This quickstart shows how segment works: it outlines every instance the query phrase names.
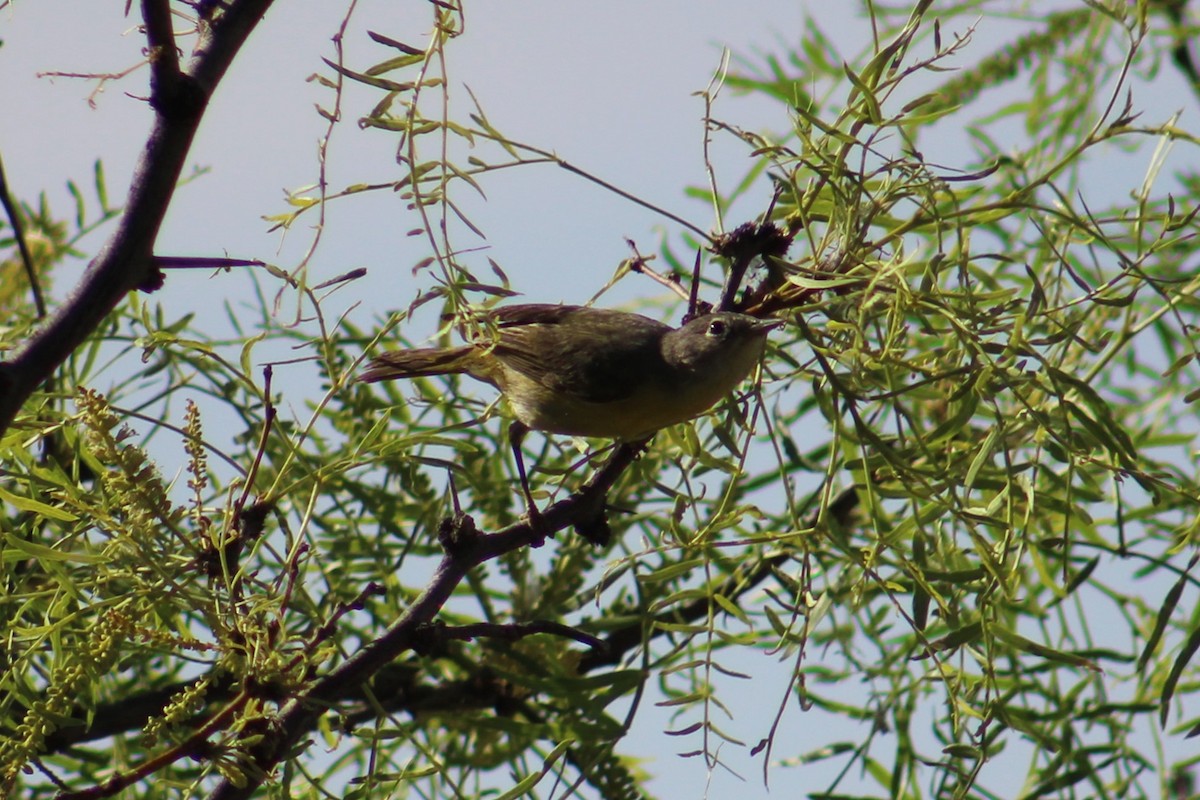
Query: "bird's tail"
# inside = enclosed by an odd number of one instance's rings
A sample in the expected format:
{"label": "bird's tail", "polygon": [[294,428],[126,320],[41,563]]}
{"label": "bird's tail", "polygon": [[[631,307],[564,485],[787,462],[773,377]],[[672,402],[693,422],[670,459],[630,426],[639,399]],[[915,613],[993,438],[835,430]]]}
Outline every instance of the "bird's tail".
{"label": "bird's tail", "polygon": [[469,373],[478,351],[474,346],[467,345],[453,348],[427,348],[391,351],[372,359],[367,369],[360,373],[357,379],[363,382],[373,382],[401,378],[410,378],[455,373]]}

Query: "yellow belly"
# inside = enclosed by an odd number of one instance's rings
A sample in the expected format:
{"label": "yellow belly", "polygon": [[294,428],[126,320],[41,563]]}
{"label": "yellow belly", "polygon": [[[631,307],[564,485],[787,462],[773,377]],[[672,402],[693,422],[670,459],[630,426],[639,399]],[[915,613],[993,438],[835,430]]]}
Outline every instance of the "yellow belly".
{"label": "yellow belly", "polygon": [[620,400],[598,403],[551,391],[520,373],[506,370],[501,388],[517,418],[531,429],[566,435],[616,439],[622,441],[639,441],[660,429],[686,421],[706,411],[728,394],[745,375],[713,375],[668,389],[658,382],[643,382],[634,394]]}

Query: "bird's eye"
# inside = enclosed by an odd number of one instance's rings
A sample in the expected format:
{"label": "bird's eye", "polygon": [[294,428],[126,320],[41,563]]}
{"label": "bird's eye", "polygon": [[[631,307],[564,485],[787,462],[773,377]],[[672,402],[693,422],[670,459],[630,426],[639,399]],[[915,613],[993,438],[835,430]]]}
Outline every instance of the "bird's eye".
{"label": "bird's eye", "polygon": [[710,322],[707,329],[707,334],[712,337],[721,337],[725,335],[727,329],[727,325],[725,321],[720,319],[715,319]]}

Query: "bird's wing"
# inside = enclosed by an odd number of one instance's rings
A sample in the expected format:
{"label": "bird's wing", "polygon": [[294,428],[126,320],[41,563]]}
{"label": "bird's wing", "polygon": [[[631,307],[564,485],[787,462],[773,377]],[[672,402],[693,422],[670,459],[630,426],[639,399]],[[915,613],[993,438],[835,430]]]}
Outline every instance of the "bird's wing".
{"label": "bird's wing", "polygon": [[526,325],[556,325],[561,323],[564,319],[582,311],[586,313],[594,310],[575,305],[533,304],[513,304],[492,309],[488,314],[499,328],[511,328]]}
{"label": "bird's wing", "polygon": [[532,304],[502,307],[496,317],[500,335],[493,352],[506,366],[558,393],[563,393],[591,403],[613,402],[627,398],[661,365],[660,339],[670,328],[662,323],[635,314],[575,306],[552,306]]}

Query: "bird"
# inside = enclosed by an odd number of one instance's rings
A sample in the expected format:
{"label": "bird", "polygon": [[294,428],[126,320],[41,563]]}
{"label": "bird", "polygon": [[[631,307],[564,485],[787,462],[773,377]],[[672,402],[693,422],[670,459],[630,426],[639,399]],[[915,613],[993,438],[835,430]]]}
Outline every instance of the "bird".
{"label": "bird", "polygon": [[552,434],[613,439],[625,443],[642,442],[659,430],[691,419],[710,409],[744,380],[761,359],[768,333],[784,323],[779,320],[765,320],[734,312],[721,311],[699,315],[677,328],[632,312],[575,305],[530,303],[501,306],[484,313],[482,335],[463,346],[404,349],[385,352],[373,358],[357,380],[367,382],[461,373],[498,388],[515,417],[508,434],[531,521],[537,516],[520,450],[521,442],[530,429]]}

